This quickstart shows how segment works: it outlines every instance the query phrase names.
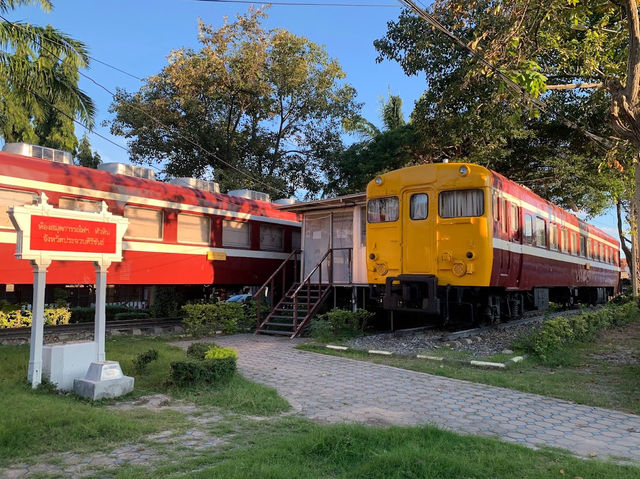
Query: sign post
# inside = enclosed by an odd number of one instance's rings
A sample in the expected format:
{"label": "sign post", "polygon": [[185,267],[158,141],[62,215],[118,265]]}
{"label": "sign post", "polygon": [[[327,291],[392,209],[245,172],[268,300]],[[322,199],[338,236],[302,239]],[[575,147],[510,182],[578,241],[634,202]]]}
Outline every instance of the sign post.
{"label": "sign post", "polygon": [[[75,378],[86,373],[92,362],[105,362],[106,315],[105,314],[107,271],[112,262],[122,261],[122,240],[128,225],[128,219],[114,215],[108,211],[106,203],[102,202],[101,211],[97,213],[58,209],[48,204],[46,194],[42,192],[37,205],[14,206],[9,208],[9,215],[17,231],[16,258],[29,260],[34,268],[33,303],[30,354],[28,378],[34,388],[42,382],[43,362],[51,381],[56,376],[58,388],[72,390]],[[47,350],[48,360],[43,359],[43,339],[46,272],[52,261],[92,261],[96,268],[96,294],[94,342],[75,344],[55,351]],[[112,371],[114,364],[109,364]]]}

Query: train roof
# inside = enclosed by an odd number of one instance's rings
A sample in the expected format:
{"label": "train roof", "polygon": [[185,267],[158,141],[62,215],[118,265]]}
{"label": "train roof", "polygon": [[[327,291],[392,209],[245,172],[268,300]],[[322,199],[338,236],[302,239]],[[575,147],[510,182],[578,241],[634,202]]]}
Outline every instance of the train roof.
{"label": "train roof", "polygon": [[[106,192],[120,195],[137,196],[176,204],[176,208],[181,204],[211,207],[237,213],[246,213],[296,222],[300,222],[298,215],[292,212],[282,210],[272,203],[202,190],[159,181],[111,173],[106,171],[61,163],[4,152],[0,152],[0,179],[5,176],[7,180],[2,182],[17,186],[9,178],[22,178],[28,181],[42,182],[84,189],[82,196],[100,198],[99,192]],[[137,203],[134,198],[131,203]]]}

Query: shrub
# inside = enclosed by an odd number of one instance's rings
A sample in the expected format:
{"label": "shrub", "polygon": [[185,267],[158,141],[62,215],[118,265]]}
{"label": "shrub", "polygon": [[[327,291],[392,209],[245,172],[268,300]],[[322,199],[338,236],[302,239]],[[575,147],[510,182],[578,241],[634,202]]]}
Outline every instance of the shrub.
{"label": "shrub", "polygon": [[[32,320],[32,312],[28,310],[23,310],[18,309],[11,311],[0,311],[0,329],[8,328],[25,327],[31,326]],[[45,325],[55,325],[68,324],[71,314],[69,310],[65,308],[44,308],[44,321]]]}
{"label": "shrub", "polygon": [[153,349],[149,349],[148,351],[141,353],[137,355],[133,362],[134,367],[137,372],[142,373],[144,372],[148,364],[158,359],[158,354],[157,350]]}
{"label": "shrub", "polygon": [[188,357],[192,358],[196,360],[205,360],[205,355],[209,349],[217,346],[212,343],[192,343],[188,348],[186,353]]}
{"label": "shrub", "polygon": [[231,334],[237,332],[238,328],[238,323],[242,321],[244,317],[244,310],[242,304],[234,303],[219,302],[214,304],[191,304],[183,306],[182,310],[185,316],[183,322],[187,333],[195,336],[214,335],[218,330],[226,334]]}
{"label": "shrub", "polygon": [[231,357],[226,358],[196,361],[198,360],[190,360],[171,362],[170,379],[173,384],[179,387],[191,386],[201,384],[215,384],[228,381],[234,374],[236,370],[236,359]]}
{"label": "shrub", "polygon": [[140,310],[134,312],[128,312],[118,313],[114,315],[114,319],[117,320],[140,319],[147,319],[151,316],[148,312]]}
{"label": "shrub", "polygon": [[[238,321],[238,331],[243,332],[251,332],[256,329],[257,315],[257,302],[252,300],[248,302],[243,305],[244,311],[244,315],[242,319]],[[261,319],[264,320],[269,312],[269,307],[264,300],[261,303]]]}
{"label": "shrub", "polygon": [[153,291],[153,298],[150,310],[152,317],[169,317],[174,318],[180,316],[180,306],[184,303],[183,296],[176,290],[175,286],[156,286]]}
{"label": "shrub", "polygon": [[630,302],[622,305],[610,304],[597,311],[579,314],[567,317],[559,317],[545,321],[539,329],[533,331],[529,337],[521,338],[518,343],[544,361],[549,361],[563,346],[572,342],[592,340],[599,331],[607,327],[626,324],[638,318],[640,311],[634,302]]}
{"label": "shrub", "polygon": [[237,351],[231,348],[214,346],[209,349],[205,354],[205,359],[208,360],[221,359],[232,358],[237,360],[238,356]]}
{"label": "shrub", "polygon": [[365,328],[368,321],[374,314],[362,309],[353,312],[348,310],[338,309],[334,309],[320,316],[312,322],[310,333],[313,338],[319,341],[327,341],[333,339],[342,339],[359,335]]}

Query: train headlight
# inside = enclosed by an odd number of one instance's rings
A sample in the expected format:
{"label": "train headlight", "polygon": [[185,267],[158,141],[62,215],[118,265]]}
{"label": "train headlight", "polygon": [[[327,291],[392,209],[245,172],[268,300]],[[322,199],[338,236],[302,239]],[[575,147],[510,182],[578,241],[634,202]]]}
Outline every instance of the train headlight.
{"label": "train headlight", "polygon": [[375,182],[378,186],[382,185],[383,181],[382,177],[379,176],[375,178]]}
{"label": "train headlight", "polygon": [[453,274],[459,277],[461,277],[465,275],[467,271],[467,267],[465,263],[461,262],[457,262],[453,264],[452,269]]}
{"label": "train headlight", "polygon": [[378,263],[380,264],[376,264],[375,269],[376,273],[382,276],[385,276],[388,272],[388,268],[386,264],[384,263]]}
{"label": "train headlight", "polygon": [[462,176],[466,176],[469,172],[469,168],[465,165],[461,165],[459,169],[459,174]]}

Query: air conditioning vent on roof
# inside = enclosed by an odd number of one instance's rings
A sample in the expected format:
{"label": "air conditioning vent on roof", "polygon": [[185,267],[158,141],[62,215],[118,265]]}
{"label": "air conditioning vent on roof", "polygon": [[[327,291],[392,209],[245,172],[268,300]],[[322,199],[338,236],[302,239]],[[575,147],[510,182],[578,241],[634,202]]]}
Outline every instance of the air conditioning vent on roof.
{"label": "air conditioning vent on roof", "polygon": [[188,187],[211,192],[214,193],[220,193],[219,184],[215,182],[211,181],[203,180],[195,178],[183,177],[179,177],[170,180],[169,182],[176,185]]}
{"label": "air conditioning vent on roof", "polygon": [[3,146],[3,151],[20,155],[38,158],[62,163],[69,164],[73,164],[73,159],[72,154],[68,152],[26,143],[8,143]]}
{"label": "air conditioning vent on roof", "polygon": [[155,173],[150,169],[134,165],[114,162],[110,163],[103,163],[98,165],[98,169],[106,171],[115,174],[119,174],[153,180],[155,180]]}
{"label": "air conditioning vent on roof", "polygon": [[236,190],[228,191],[228,195],[240,197],[249,199],[254,200],[269,202],[270,198],[269,194],[252,190],[246,189],[240,189]]}
{"label": "air conditioning vent on roof", "polygon": [[282,199],[278,199],[273,202],[274,204],[283,205],[291,205],[297,203],[297,200],[293,198],[284,198]]}

